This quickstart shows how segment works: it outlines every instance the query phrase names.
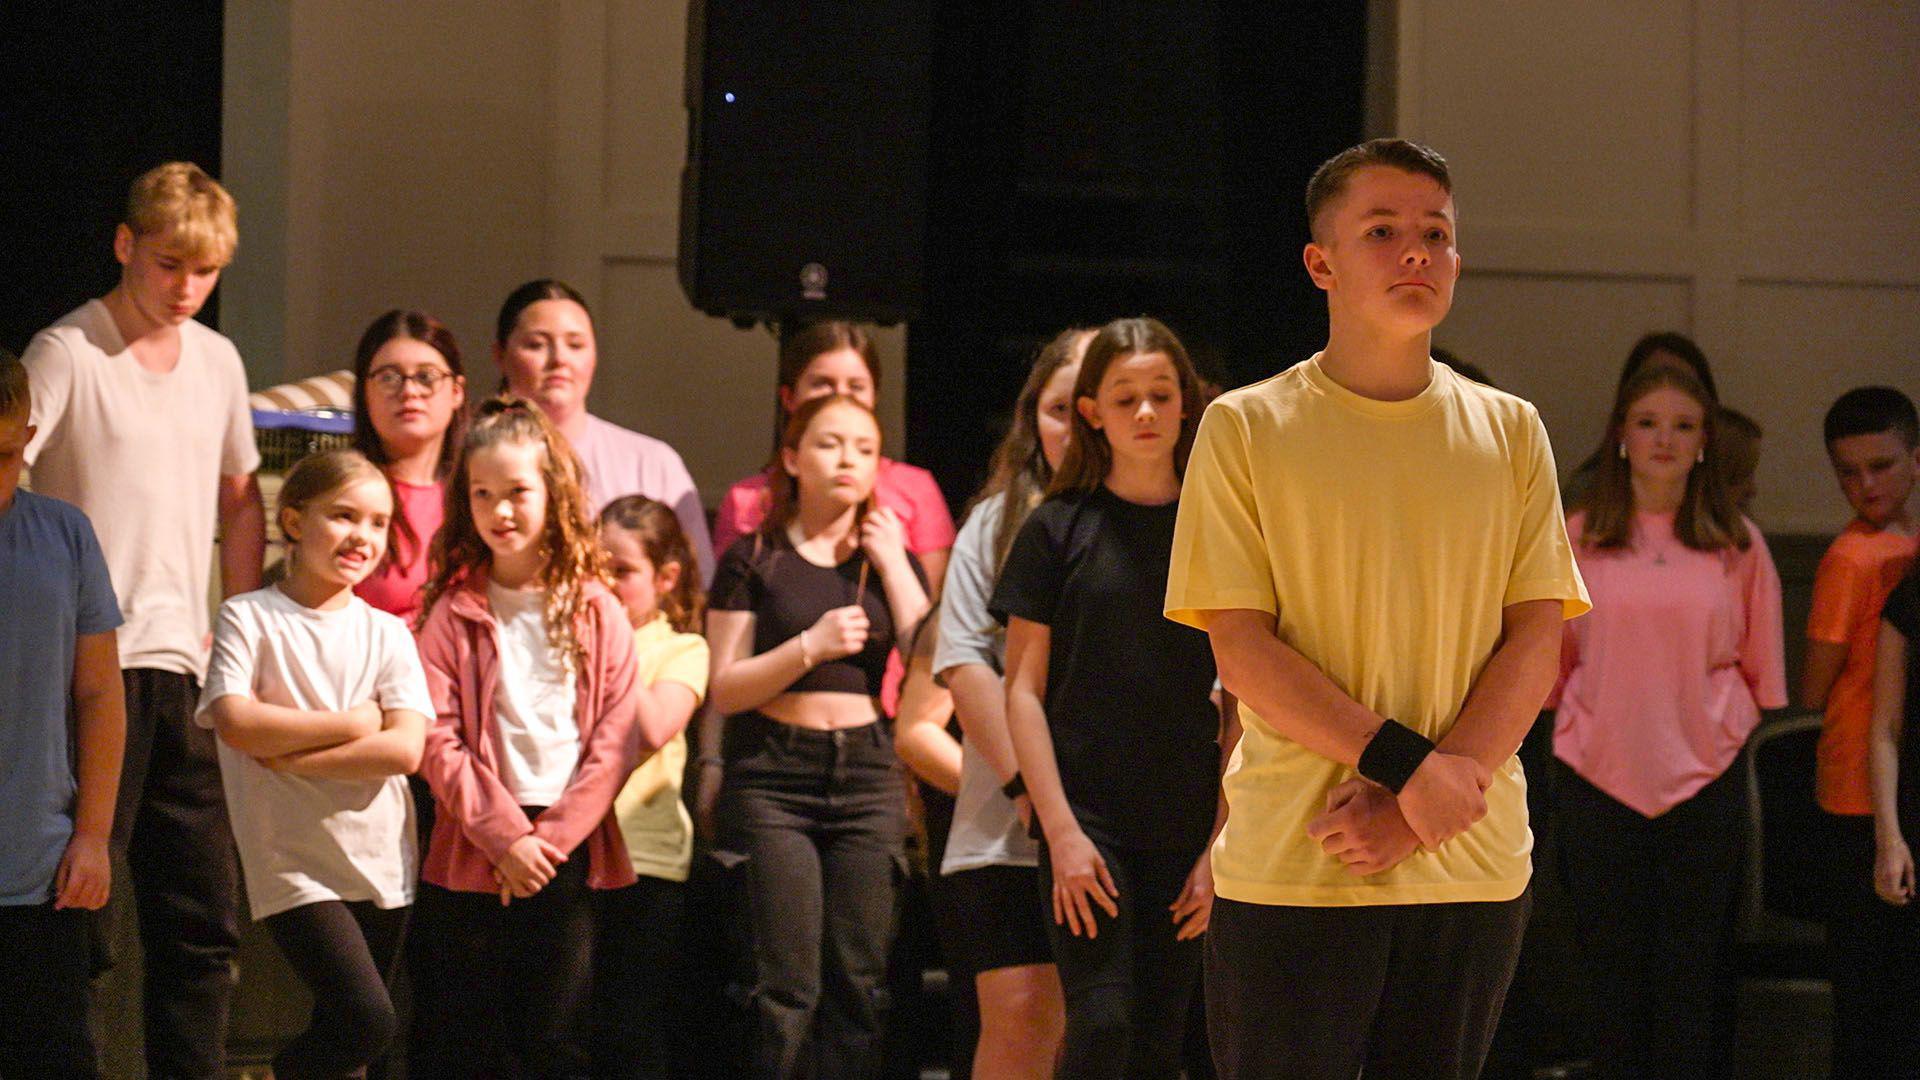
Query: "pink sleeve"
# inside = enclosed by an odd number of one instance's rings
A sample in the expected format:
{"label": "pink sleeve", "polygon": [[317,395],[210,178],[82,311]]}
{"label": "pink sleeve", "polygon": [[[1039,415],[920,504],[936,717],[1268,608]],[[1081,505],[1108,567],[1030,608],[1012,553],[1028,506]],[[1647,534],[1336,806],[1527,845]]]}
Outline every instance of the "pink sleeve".
{"label": "pink sleeve", "polygon": [[644,740],[634,720],[640,686],[635,645],[623,611],[611,594],[598,594],[590,602],[589,617],[594,620],[595,654],[590,659],[595,672],[599,711],[575,774],[555,802],[540,814],[533,831],[565,852],[572,853],[606,818],[619,791],[645,754],[657,750],[662,740]]}
{"label": "pink sleeve", "polygon": [[751,512],[758,503],[759,490],[742,481],[730,486],[718,503],[713,531],[713,554],[716,562],[740,538],[759,525],[759,519]]}
{"label": "pink sleeve", "polygon": [[531,824],[495,772],[472,754],[462,735],[462,711],[453,645],[457,629],[446,598],[439,600],[416,640],[435,714],[426,734],[420,772],[431,788],[437,801],[450,812],[462,831],[493,863],[498,863],[512,843],[534,831]]}
{"label": "pink sleeve", "polygon": [[891,472],[897,492],[914,508],[913,518],[908,524],[907,547],[916,554],[950,549],[954,543],[956,530],[944,497],[931,473],[918,467],[901,464]]}
{"label": "pink sleeve", "polygon": [[1759,706],[1768,709],[1784,708],[1788,703],[1784,655],[1781,586],[1777,571],[1759,530],[1748,524],[1753,546],[1741,555],[1746,626],[1739,649],[1738,662]]}

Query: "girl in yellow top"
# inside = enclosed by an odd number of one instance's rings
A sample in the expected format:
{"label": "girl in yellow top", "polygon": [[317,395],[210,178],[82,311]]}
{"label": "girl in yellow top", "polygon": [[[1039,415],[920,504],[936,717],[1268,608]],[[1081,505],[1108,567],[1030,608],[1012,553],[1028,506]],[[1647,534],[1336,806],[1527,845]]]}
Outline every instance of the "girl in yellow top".
{"label": "girl in yellow top", "polygon": [[666,1020],[675,1008],[671,993],[682,936],[685,885],[691,864],[693,828],[680,794],[687,753],[684,729],[705,695],[709,663],[708,645],[699,632],[706,603],[692,546],[670,506],[643,496],[625,496],[609,504],[599,516],[600,536],[615,578],[615,591],[635,629],[641,693],[653,695],[655,708],[681,730],[632,774],[615,800],[615,813],[638,881],[603,898],[595,972],[595,1075],[625,1078],[669,1076]]}

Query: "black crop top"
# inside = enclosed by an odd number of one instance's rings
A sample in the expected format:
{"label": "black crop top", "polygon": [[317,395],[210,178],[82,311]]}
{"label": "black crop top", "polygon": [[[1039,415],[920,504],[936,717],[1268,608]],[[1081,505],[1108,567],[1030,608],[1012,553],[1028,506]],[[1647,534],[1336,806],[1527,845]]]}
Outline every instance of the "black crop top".
{"label": "black crop top", "polygon": [[[763,654],[812,626],[826,611],[854,603],[866,555],[861,551],[834,567],[817,566],[797,553],[783,531],[773,535],[757,533],[741,537],[721,556],[710,593],[711,609],[750,612],[755,616],[753,654]],[[820,662],[788,687],[788,692],[833,691],[878,696],[895,639],[894,623],[878,568],[869,570],[860,603],[871,621],[865,649],[848,657]],[[925,573],[911,552],[907,558],[924,587]]]}

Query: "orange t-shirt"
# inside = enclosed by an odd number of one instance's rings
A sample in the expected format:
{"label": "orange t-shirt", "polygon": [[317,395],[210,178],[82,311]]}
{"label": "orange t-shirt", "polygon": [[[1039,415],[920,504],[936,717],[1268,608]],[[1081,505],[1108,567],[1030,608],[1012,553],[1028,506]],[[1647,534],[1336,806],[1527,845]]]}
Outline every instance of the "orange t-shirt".
{"label": "orange t-shirt", "polygon": [[1856,519],[1838,536],[1821,560],[1815,581],[1807,634],[1809,640],[1847,646],[1846,660],[1827,698],[1823,730],[1818,746],[1816,785],[1818,803],[1829,813],[1861,816],[1872,812],[1867,762],[1874,662],[1881,607],[1915,557],[1920,538],[1871,527]]}

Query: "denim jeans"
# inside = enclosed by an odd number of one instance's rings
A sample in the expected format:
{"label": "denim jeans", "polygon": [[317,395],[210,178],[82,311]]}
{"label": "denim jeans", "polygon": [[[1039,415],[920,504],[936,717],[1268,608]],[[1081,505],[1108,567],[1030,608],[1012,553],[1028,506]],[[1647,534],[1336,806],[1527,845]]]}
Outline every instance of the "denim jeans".
{"label": "denim jeans", "polygon": [[750,1075],[771,1078],[814,1076],[858,1080],[878,1074],[887,1001],[884,983],[899,878],[903,870],[904,792],[888,733],[880,723],[829,732],[795,728],[753,712],[729,718],[724,742],[726,769],[718,810],[722,846],[745,856],[746,888],[754,983],[750,996]]}

